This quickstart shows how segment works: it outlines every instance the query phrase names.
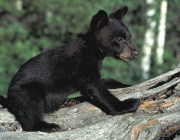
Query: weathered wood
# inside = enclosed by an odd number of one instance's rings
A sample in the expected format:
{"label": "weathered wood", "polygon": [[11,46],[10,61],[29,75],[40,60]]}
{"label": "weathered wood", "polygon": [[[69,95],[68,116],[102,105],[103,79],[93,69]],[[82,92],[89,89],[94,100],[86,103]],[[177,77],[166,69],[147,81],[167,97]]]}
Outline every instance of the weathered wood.
{"label": "weathered wood", "polygon": [[[122,115],[113,116],[107,115],[100,110],[96,107],[88,103],[83,103],[67,108],[63,108],[58,111],[48,115],[44,118],[49,122],[53,122],[57,123],[61,126],[63,131],[54,133],[34,132],[22,132],[20,125],[15,121],[13,115],[9,113],[6,109],[0,109],[0,140],[9,140],[38,139],[59,139],[57,140],[72,139],[84,140],[88,139],[99,140],[103,139],[111,140],[115,139],[120,140],[137,140],[135,139],[143,140],[147,139],[150,140],[168,137],[172,138],[176,136],[178,137],[175,132],[180,129],[180,66],[174,70],[166,73],[150,80],[134,86],[128,88],[120,89],[110,89],[111,92],[120,99],[123,100],[129,98],[138,98],[142,100],[142,103],[138,109],[135,113],[129,113]],[[8,132],[13,131],[15,132]]]}

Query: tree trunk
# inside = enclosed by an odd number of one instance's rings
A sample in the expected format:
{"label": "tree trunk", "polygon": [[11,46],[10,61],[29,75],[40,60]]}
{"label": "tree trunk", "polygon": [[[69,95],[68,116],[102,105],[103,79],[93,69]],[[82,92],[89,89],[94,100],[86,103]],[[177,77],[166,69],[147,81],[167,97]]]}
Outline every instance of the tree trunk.
{"label": "tree trunk", "polygon": [[176,137],[180,137],[178,135],[180,128],[180,66],[174,70],[147,81],[138,85],[122,89],[116,89],[110,90],[115,96],[122,100],[129,98],[138,98],[142,100],[142,102],[137,111],[133,113],[129,113],[122,115],[111,116],[104,113],[101,110],[90,104],[85,102],[68,108],[63,108],[56,112],[52,114],[47,115],[45,119],[49,122],[54,122],[58,124],[62,127],[62,131],[54,133],[36,132],[28,132],[22,131],[21,127],[14,119],[13,115],[8,112],[5,108],[0,108],[0,140],[21,140],[26,139],[39,140],[43,139],[64,140],[71,140],[75,139],[80,140],[90,140],[88,139],[97,140],[122,140],[141,140],[172,139]]}
{"label": "tree trunk", "polygon": [[157,62],[160,66],[163,62],[163,58],[164,48],[165,41],[166,29],[166,24],[167,8],[168,2],[165,0],[163,0],[161,3],[160,10],[161,8],[160,13],[160,19],[158,29],[157,45],[157,51],[156,49],[157,56],[156,54],[157,58]]}
{"label": "tree trunk", "polygon": [[143,53],[144,57],[143,55],[141,62],[142,76],[143,79],[149,79],[150,75],[149,77],[149,73],[151,62],[151,54],[154,44],[154,40],[155,34],[154,32],[156,24],[156,20],[153,18],[152,18],[155,14],[156,10],[154,6],[153,6],[156,1],[154,0],[146,0],[146,2],[149,7],[146,14],[147,18],[147,24],[148,26],[146,31],[145,34],[143,49],[143,51],[142,49]]}

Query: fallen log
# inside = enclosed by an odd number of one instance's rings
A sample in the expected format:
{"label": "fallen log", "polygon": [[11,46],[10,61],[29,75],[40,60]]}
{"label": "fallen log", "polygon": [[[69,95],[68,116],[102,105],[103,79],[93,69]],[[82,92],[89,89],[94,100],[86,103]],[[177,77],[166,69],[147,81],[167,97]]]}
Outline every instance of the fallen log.
{"label": "fallen log", "polygon": [[63,108],[56,112],[49,114],[45,117],[46,121],[50,122],[54,122],[58,124],[62,127],[62,131],[54,133],[36,132],[28,132],[22,131],[21,127],[17,121],[16,123],[14,116],[8,112],[6,108],[0,107],[0,140],[19,140],[28,139],[32,140],[51,139],[56,140],[73,139],[84,140],[88,139],[99,140],[103,139],[111,140],[116,139],[121,140],[142,140],[149,139],[147,140],[162,139],[172,139],[176,137],[180,139],[179,132],[180,134],[180,66],[174,70],[168,72],[152,79],[137,85],[131,87],[120,89],[109,89],[115,96],[122,100],[129,98],[137,98],[141,99],[141,104],[136,112],[132,113],[128,113],[123,115],[119,115],[115,116],[107,115],[99,109],[91,104],[85,102],[74,106]]}

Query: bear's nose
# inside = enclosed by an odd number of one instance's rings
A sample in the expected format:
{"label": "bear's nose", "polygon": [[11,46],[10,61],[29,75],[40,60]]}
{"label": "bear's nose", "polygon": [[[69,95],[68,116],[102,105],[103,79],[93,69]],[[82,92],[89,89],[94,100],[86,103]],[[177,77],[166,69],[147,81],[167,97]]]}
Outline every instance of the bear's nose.
{"label": "bear's nose", "polygon": [[137,56],[139,54],[138,51],[134,51],[134,56]]}

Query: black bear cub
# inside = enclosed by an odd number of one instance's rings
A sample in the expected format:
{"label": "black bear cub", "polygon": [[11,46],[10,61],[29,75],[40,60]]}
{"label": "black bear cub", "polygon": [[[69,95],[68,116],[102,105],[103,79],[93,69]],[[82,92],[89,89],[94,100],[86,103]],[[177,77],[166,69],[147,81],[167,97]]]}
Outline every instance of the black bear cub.
{"label": "black bear cub", "polygon": [[8,109],[16,118],[20,123],[24,131],[39,131],[50,132],[59,131],[60,129],[59,125],[52,123],[48,123],[43,120],[44,113],[49,113],[59,109],[59,108],[68,95],[76,91],[80,91],[82,95],[107,114],[116,115],[136,111],[136,110],[140,103],[140,99],[129,99],[122,101],[119,100],[109,92],[108,88],[119,88],[127,86],[113,79],[101,79],[100,72],[102,60],[108,55],[117,59],[121,59],[126,61],[134,59],[139,54],[131,42],[131,34],[126,26],[122,21],[128,9],[128,6],[123,6],[115,12],[111,13],[109,17],[105,11],[101,10],[96,14],[93,17],[90,24],[90,28],[88,32],[80,38],[73,41],[68,44],[55,48],[49,50],[32,58],[24,64],[14,76],[10,84],[8,92],[8,103],[9,101]]}

